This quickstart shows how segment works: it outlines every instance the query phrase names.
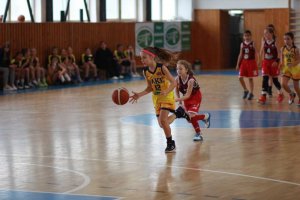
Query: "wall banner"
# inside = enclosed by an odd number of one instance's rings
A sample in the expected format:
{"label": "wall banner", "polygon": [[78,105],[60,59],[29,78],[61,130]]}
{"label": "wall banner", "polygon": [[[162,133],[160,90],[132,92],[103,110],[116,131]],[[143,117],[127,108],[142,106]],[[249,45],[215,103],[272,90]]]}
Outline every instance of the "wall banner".
{"label": "wall banner", "polygon": [[154,22],[152,23],[136,23],[135,28],[135,44],[136,54],[137,56],[143,47],[150,46],[154,46],[167,49],[173,51],[185,51],[191,49],[191,22]]}

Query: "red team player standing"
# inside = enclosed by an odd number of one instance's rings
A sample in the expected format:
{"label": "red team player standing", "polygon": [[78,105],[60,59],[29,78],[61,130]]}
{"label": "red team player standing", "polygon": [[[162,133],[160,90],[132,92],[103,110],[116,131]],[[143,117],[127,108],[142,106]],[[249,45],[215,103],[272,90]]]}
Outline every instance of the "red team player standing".
{"label": "red team player standing", "polygon": [[[239,70],[239,78],[241,85],[244,89],[243,98],[244,99],[252,100],[254,96],[253,94],[253,90],[254,86],[253,77],[257,77],[258,75],[258,70],[256,60],[256,53],[254,44],[251,38],[252,33],[248,30],[246,30],[243,35],[244,40],[241,44],[240,49],[240,55],[239,53],[236,69]],[[250,89],[248,90],[245,83],[244,78],[248,78],[249,80],[249,85]]]}
{"label": "red team player standing", "polygon": [[272,78],[274,84],[278,91],[278,95],[277,99],[278,103],[282,102],[284,97],[282,91],[280,82],[278,80],[278,76],[280,75],[280,71],[279,62],[280,61],[274,35],[274,29],[270,27],[266,27],[264,31],[264,39],[263,50],[262,71],[263,80],[262,85],[262,93],[258,101],[259,103],[264,104],[266,103],[266,96],[269,90],[269,77]]}

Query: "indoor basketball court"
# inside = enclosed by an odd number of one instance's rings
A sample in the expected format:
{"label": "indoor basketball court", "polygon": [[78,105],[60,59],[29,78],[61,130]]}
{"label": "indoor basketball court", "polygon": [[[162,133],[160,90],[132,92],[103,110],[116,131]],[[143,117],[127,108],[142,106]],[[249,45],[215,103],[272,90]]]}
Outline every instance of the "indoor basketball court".
{"label": "indoor basketball court", "polygon": [[[283,44],[282,35],[292,28],[297,32],[297,19],[295,15],[298,1],[262,1],[256,0],[257,6],[253,7],[247,3],[240,3],[240,10],[233,6],[240,1],[230,0],[226,5],[220,1],[199,0],[190,2],[194,17],[189,21],[190,35],[184,35],[191,39],[191,43],[181,46],[181,57],[193,63],[202,94],[200,113],[210,112],[210,127],[206,129],[200,121],[204,141],[192,141],[195,133],[192,125],[185,119],[176,119],[171,125],[172,134],[176,144],[176,152],[165,153],[166,139],[163,131],[158,124],[150,94],[138,99],[137,103],[123,102],[119,99],[115,99],[120,105],[115,104],[111,98],[115,89],[126,88],[130,93],[143,91],[147,85],[144,77],[131,76],[117,79],[105,77],[94,81],[90,80],[78,84],[58,85],[50,85],[46,88],[37,88],[12,91],[0,91],[0,200],[115,200],[120,199],[139,200],[295,200],[300,198],[300,108],[296,103],[288,104],[289,94],[285,93],[283,102],[277,103],[277,94],[274,87],[273,97],[268,98],[264,105],[257,102],[262,90],[262,75],[254,79],[254,100],[242,99],[243,91],[238,79],[238,71],[234,70],[236,59],[233,49],[232,34],[220,34],[230,27],[229,20],[244,20],[242,25],[253,30],[254,39],[259,45],[265,23],[274,23],[277,28],[279,46]],[[35,46],[40,52],[38,57],[45,58],[53,44],[63,48],[71,44],[75,52],[81,50],[88,45],[94,50],[103,38],[112,49],[120,40],[135,45],[136,51],[142,43],[155,42],[145,36],[141,37],[137,33],[142,26],[136,26],[136,22],[109,21],[110,14],[100,16],[100,22],[90,9],[90,16],[83,16],[84,23],[72,21],[72,10],[64,21],[53,23],[62,16],[54,12],[50,22],[49,5],[56,6],[54,0],[44,5],[47,11],[44,17],[40,16],[41,23],[30,23],[31,15],[25,16],[27,23],[17,23],[12,20],[13,13],[7,15],[7,22],[0,24],[0,38],[2,43],[10,39],[12,53],[24,46]],[[96,3],[92,1],[85,1],[87,6],[81,5],[84,13],[87,8],[98,6],[101,14],[100,4],[110,2],[102,0]],[[161,23],[154,22],[142,30],[159,30]],[[243,15],[229,16],[228,10],[242,11]],[[142,75],[140,58],[137,53],[138,73]],[[162,14],[160,20],[152,13],[154,20],[167,21]],[[21,32],[27,33],[26,40],[18,37]],[[177,0],[177,8],[185,1]],[[176,70],[171,69],[172,75],[176,77]],[[30,0],[37,6],[39,1]],[[70,0],[70,9],[75,7]],[[199,61],[201,57],[201,66],[196,66]],[[152,0],[152,5],[156,5],[157,1]],[[149,6],[151,1],[143,1]],[[8,13],[12,12],[13,2]],[[170,22],[161,27],[167,28]],[[182,31],[186,25],[181,24]],[[79,51],[75,56],[80,57]]]}

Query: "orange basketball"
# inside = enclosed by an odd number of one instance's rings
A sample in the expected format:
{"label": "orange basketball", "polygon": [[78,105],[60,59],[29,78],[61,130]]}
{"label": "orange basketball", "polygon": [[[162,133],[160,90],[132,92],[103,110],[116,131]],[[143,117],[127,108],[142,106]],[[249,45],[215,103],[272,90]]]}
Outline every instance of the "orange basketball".
{"label": "orange basketball", "polygon": [[115,89],[112,94],[112,99],[115,104],[119,105],[123,105],[127,103],[129,99],[129,93],[127,89],[125,88],[117,88],[119,89]]}
{"label": "orange basketball", "polygon": [[25,16],[24,15],[20,15],[18,18],[18,22],[25,22]]}

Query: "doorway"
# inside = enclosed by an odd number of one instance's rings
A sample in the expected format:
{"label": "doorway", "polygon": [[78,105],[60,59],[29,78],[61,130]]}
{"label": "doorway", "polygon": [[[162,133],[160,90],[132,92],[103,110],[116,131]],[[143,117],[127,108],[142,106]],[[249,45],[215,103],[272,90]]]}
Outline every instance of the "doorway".
{"label": "doorway", "polygon": [[229,40],[231,49],[230,56],[230,66],[233,68],[235,68],[236,64],[240,49],[240,45],[243,40],[244,24],[244,12],[241,10],[229,10],[228,12],[230,17],[229,18]]}

